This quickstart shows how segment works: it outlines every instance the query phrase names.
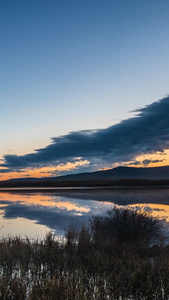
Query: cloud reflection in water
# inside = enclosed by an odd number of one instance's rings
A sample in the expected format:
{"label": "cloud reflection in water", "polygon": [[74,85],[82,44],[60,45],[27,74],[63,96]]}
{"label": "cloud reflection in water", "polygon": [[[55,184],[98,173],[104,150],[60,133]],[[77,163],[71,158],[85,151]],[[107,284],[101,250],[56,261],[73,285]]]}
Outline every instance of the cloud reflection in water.
{"label": "cloud reflection in water", "polygon": [[[75,224],[78,226],[83,223],[86,223],[92,215],[103,215],[106,211],[111,209],[115,205],[128,205],[131,207],[143,208],[151,210],[154,216],[158,216],[162,219],[165,219],[169,225],[169,190],[157,190],[139,189],[131,190],[127,190],[114,190],[92,191],[88,191],[57,192],[53,193],[47,192],[43,193],[39,192],[31,192],[0,193],[0,234],[7,234],[11,233],[10,226],[7,226],[7,220],[9,220],[13,226],[17,223],[15,235],[16,234],[20,233],[20,226],[22,226],[22,232],[28,232],[28,227],[32,230],[32,234],[35,235],[39,234],[41,227],[41,232],[45,233],[49,228],[55,231],[57,235],[63,235],[70,224]],[[12,227],[12,235],[14,231]]]}
{"label": "cloud reflection in water", "polygon": [[38,224],[44,225],[49,228],[55,230],[57,235],[63,235],[69,224],[73,223],[80,224],[88,222],[89,218],[94,214],[102,214],[109,209],[113,207],[113,203],[107,203],[90,200],[70,199],[66,197],[63,197],[56,195],[33,193],[15,194],[17,193],[0,193],[0,210],[3,210],[3,219],[15,219],[17,224],[17,218],[22,218],[36,222]]}

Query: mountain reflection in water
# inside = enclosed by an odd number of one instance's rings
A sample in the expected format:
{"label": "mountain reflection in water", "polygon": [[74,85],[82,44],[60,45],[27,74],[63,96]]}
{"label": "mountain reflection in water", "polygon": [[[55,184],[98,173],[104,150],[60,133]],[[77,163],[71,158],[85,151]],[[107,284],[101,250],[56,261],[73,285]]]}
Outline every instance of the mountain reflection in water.
{"label": "mountain reflection in water", "polygon": [[50,191],[48,190],[44,192],[38,191],[30,191],[0,192],[0,232],[1,236],[12,235],[17,235],[33,237],[39,236],[40,237],[44,236],[49,230],[53,230],[58,236],[64,235],[65,231],[71,223],[75,226],[79,226],[88,222],[89,218],[93,215],[104,215],[106,211],[111,209],[115,204],[122,206],[126,205],[140,209],[145,209],[151,211],[154,216],[158,216],[166,221],[165,224],[169,226],[169,189],[102,189],[98,190],[92,189],[80,190]]}

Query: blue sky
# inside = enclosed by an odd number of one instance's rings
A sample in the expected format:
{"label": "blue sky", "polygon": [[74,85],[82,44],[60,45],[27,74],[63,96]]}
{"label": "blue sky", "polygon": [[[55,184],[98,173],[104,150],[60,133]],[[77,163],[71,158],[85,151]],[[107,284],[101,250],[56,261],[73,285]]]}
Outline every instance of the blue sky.
{"label": "blue sky", "polygon": [[169,23],[169,1],[123,1],[90,1],[57,1],[29,0],[16,1],[2,0],[0,4],[0,35],[1,39],[0,56],[1,81],[0,97],[1,101],[0,120],[1,135],[0,152],[1,159],[7,155],[25,155],[31,153],[36,149],[43,149],[49,145],[52,137],[64,136],[73,131],[108,128],[125,119],[129,119],[134,115],[130,112],[163,98],[168,94],[169,64],[169,41],[168,37]]}

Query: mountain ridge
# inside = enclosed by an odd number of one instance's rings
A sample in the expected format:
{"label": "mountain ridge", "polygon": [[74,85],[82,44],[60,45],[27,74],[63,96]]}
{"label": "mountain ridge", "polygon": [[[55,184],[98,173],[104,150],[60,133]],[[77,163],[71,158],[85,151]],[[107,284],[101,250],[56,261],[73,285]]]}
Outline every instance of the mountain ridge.
{"label": "mountain ridge", "polygon": [[20,187],[20,186],[24,187],[38,186],[42,187],[53,186],[53,187],[58,186],[66,186],[66,184],[69,186],[76,186],[76,184],[82,186],[88,186],[96,184],[96,186],[103,185],[107,182],[110,186],[115,184],[116,181],[119,186],[120,183],[125,184],[129,182],[129,181],[135,185],[139,182],[139,186],[141,182],[150,181],[156,181],[169,180],[169,166],[141,168],[135,167],[122,166],[111,169],[95,171],[96,172],[80,173],[59,176],[55,177],[31,178],[23,178],[13,179],[5,181],[0,181],[0,188],[7,187]]}

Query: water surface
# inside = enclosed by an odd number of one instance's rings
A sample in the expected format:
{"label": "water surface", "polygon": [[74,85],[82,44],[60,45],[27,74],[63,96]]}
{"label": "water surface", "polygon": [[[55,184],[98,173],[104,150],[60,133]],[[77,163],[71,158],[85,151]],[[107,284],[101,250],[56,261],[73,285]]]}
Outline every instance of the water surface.
{"label": "water surface", "polygon": [[49,230],[53,230],[58,236],[64,235],[66,229],[70,226],[79,226],[87,222],[92,215],[104,215],[106,211],[114,207],[114,205],[135,207],[139,209],[151,210],[154,216],[158,216],[165,221],[165,226],[169,228],[169,189],[143,189],[140,188],[136,189],[78,189],[44,190],[0,191],[0,236],[15,235],[27,236],[31,238],[39,237],[43,237]]}

